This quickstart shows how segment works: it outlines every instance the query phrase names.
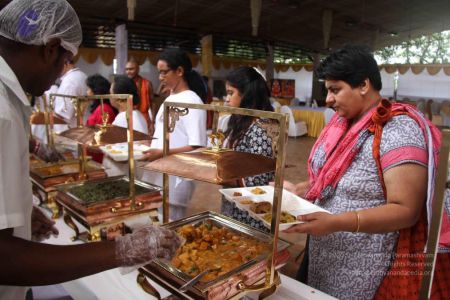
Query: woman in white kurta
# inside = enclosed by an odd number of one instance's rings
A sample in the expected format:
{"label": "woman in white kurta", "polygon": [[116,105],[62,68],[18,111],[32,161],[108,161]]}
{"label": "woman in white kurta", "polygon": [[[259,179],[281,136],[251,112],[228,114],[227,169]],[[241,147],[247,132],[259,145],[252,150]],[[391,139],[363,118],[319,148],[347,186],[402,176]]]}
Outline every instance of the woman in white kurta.
{"label": "woman in white kurta", "polygon": [[[190,59],[184,51],[177,49],[167,49],[161,55],[158,61],[157,66],[161,83],[164,87],[170,90],[171,95],[164,101],[203,104],[202,100],[206,95],[206,90],[202,79],[198,73],[192,69],[192,65]],[[182,116],[176,124],[174,131],[170,135],[170,154],[190,151],[206,145],[206,111],[202,110],[190,109],[186,116]],[[179,177],[170,176],[169,189],[170,209],[169,218],[175,220],[184,217],[186,213],[186,209],[194,188],[193,182]],[[162,105],[157,114],[155,120],[155,131],[154,136],[156,139],[152,140],[151,149],[147,153],[146,160],[152,161],[162,157],[163,145],[163,112],[164,106]],[[146,171],[141,179],[158,185],[162,185],[162,174]]]}

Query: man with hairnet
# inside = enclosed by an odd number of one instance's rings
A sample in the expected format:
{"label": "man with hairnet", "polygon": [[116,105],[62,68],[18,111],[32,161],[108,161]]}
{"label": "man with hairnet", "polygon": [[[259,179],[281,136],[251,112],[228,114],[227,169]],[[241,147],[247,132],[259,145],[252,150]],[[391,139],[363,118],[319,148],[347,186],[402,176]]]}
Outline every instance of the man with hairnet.
{"label": "man with hairnet", "polygon": [[[70,60],[77,52],[82,36],[80,23],[73,8],[64,0],[12,0],[0,13],[0,137],[2,141],[0,147],[0,299],[25,299],[26,285],[46,285],[70,280],[119,266],[134,266],[138,264],[144,264],[157,257],[171,258],[181,241],[172,231],[157,227],[147,226],[109,242],[98,242],[79,245],[61,246],[48,245],[30,241],[32,233],[32,193],[29,178],[29,164],[28,143],[30,107],[25,92],[38,96],[43,94],[61,73],[65,61]],[[40,223],[34,223],[42,225],[36,230],[43,231],[51,229]]]}

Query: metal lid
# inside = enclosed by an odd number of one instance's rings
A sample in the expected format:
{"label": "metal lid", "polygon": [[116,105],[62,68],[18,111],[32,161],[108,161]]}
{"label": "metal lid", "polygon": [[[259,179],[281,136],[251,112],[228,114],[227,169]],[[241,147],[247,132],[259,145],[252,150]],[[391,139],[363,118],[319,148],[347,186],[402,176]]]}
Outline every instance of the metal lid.
{"label": "metal lid", "polygon": [[[119,127],[114,125],[110,125],[104,126],[97,125],[95,128],[91,127],[71,128],[59,134],[59,135],[64,137],[75,141],[81,144],[92,146],[98,146],[107,144],[111,144],[127,142],[127,128]],[[133,141],[147,140],[151,140],[152,136],[133,130]]]}
{"label": "metal lid", "polygon": [[197,180],[218,184],[223,184],[236,179],[243,178],[273,171],[277,168],[275,159],[259,155],[249,153],[232,151],[223,151],[217,152],[204,149],[170,155],[154,161],[147,164],[142,167],[144,169]]}
{"label": "metal lid", "polygon": [[[45,113],[43,112],[33,112],[31,116],[30,117],[30,124],[39,125],[43,125],[47,123],[45,119]],[[51,116],[49,116],[49,118],[51,117],[52,119],[52,123],[55,124],[67,124],[63,119],[55,115]]]}

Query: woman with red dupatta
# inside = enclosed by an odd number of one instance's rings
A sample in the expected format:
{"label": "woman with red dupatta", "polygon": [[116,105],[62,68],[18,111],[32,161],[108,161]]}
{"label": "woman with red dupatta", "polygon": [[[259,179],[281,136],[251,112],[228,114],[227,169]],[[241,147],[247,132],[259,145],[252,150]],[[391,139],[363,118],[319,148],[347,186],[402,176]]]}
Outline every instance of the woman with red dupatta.
{"label": "woman with red dupatta", "polygon": [[[441,133],[413,107],[390,102],[381,97],[380,92],[382,85],[378,66],[371,53],[364,46],[345,46],[333,53],[323,61],[317,70],[318,77],[324,81],[328,92],[326,102],[337,111],[315,144],[308,160],[309,180],[296,185],[286,182],[285,187],[326,209],[332,213],[314,213],[297,217],[304,223],[291,227],[288,232],[309,233],[307,280],[308,284],[340,299],[418,299],[424,266],[424,252],[431,213],[431,206]],[[450,299],[449,276],[450,262],[449,207],[445,211],[440,241],[441,252],[438,256],[431,298]]]}

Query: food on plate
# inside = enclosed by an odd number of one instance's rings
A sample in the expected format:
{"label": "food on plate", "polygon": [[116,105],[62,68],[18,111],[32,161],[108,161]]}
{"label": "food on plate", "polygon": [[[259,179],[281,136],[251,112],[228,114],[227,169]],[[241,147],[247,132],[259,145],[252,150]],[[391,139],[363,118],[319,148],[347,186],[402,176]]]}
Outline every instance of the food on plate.
{"label": "food on plate", "polygon": [[242,196],[242,193],[238,192],[234,192],[233,195],[235,197]]}
{"label": "food on plate", "polygon": [[243,205],[249,205],[255,202],[252,199],[248,198],[243,198],[239,200],[239,203]]}
{"label": "food on plate", "polygon": [[111,154],[119,154],[123,153],[123,151],[112,149],[109,151]]}
{"label": "food on plate", "polygon": [[[289,213],[285,211],[282,211],[280,214],[280,223],[291,223],[296,221],[296,217]],[[272,218],[272,214],[270,213],[268,213],[263,216],[263,218],[264,220],[270,223]]]}
{"label": "food on plate", "polygon": [[264,214],[270,212],[272,209],[272,205],[271,203],[266,201],[261,201],[263,202],[255,202],[251,204],[250,209],[253,212],[257,214]]}
{"label": "food on plate", "polygon": [[250,191],[254,194],[257,195],[265,194],[266,192],[266,191],[258,187],[255,188]]}
{"label": "food on plate", "polygon": [[219,276],[223,275],[249,261],[270,250],[270,245],[249,236],[241,234],[225,227],[220,227],[210,222],[205,222],[198,226],[190,224],[180,227],[177,231],[178,234],[186,239],[186,243],[180,247],[171,262],[172,265],[190,276],[194,276],[210,268],[218,269],[206,274],[200,281],[206,282],[215,279]]}

